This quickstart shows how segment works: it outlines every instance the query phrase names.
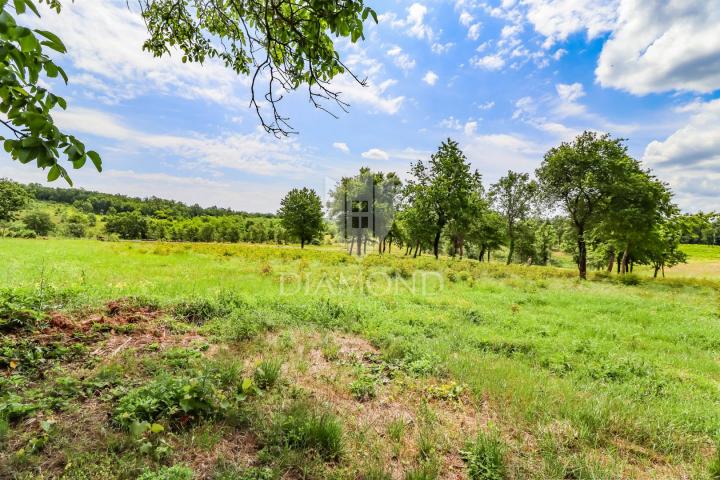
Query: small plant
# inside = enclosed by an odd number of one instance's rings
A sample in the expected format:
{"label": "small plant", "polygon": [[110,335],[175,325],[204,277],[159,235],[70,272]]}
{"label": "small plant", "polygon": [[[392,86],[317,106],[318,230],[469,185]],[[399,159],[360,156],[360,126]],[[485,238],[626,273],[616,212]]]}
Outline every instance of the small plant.
{"label": "small plant", "polygon": [[400,443],[404,437],[406,425],[405,420],[401,418],[396,418],[389,423],[387,429],[388,436],[392,441],[396,443]]}
{"label": "small plant", "polygon": [[320,411],[305,401],[299,400],[294,402],[282,412],[277,415],[274,419],[269,439],[269,443],[273,445],[316,452],[322,458],[326,460],[338,460],[342,454],[343,446],[343,437],[341,424],[335,416],[328,412]]}
{"label": "small plant", "polygon": [[428,385],[425,390],[428,397],[441,400],[451,400],[458,401],[466,390],[466,386],[452,381],[448,383],[437,385]]}
{"label": "small plant", "polygon": [[376,381],[371,375],[363,374],[349,385],[350,391],[355,399],[359,401],[366,401],[375,398],[376,394]]}
{"label": "small plant", "polygon": [[215,468],[215,471],[212,477],[212,480],[272,480],[276,478],[275,474],[270,468],[264,467],[251,467],[243,468],[232,465],[226,465],[222,464]]}
{"label": "small plant", "polygon": [[180,465],[175,465],[170,467],[163,467],[155,471],[147,470],[138,477],[137,480],[192,480],[194,475],[193,470],[188,467]]}
{"label": "small plant", "polygon": [[461,454],[466,464],[470,480],[502,480],[506,478],[505,453],[505,447],[503,443],[495,432],[489,433],[480,432],[475,440],[467,444],[464,451]]}
{"label": "small plant", "polygon": [[268,389],[276,385],[280,377],[282,364],[279,360],[264,360],[256,367],[253,377],[254,381],[258,388],[263,389]]}
{"label": "small plant", "polygon": [[439,476],[439,469],[437,463],[433,461],[428,461],[426,462],[422,462],[421,465],[411,470],[405,474],[404,480],[436,480]]}
{"label": "small plant", "polygon": [[716,441],[716,447],[714,455],[711,460],[709,466],[709,476],[711,480],[720,480],[720,441]]}
{"label": "small plant", "polygon": [[183,425],[202,419],[217,415],[229,406],[229,402],[223,393],[217,389],[212,379],[207,377],[199,378],[188,378],[163,376],[146,385],[133,389],[120,399],[113,413],[114,420],[121,426],[128,428],[132,425],[139,422],[156,422],[161,419],[167,419]]}
{"label": "small plant", "polygon": [[323,340],[321,347],[321,351],[324,358],[328,361],[335,361],[339,359],[340,355],[340,346],[335,342],[331,339],[326,337]]}

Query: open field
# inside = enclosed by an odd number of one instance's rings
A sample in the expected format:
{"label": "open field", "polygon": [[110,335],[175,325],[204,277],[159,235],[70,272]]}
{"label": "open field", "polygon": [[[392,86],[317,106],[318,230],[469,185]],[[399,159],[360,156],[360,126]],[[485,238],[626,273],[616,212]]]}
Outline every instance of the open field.
{"label": "open field", "polygon": [[[627,285],[600,275],[581,283],[572,269],[484,264],[469,260],[369,256],[359,260],[332,249],[213,244],[192,244],[0,239],[1,320],[18,319],[37,326],[6,327],[0,350],[0,435],[0,478],[137,478],[188,478],[190,468],[197,478],[550,478],[717,478],[715,436],[720,430],[720,315],[717,247],[685,246],[691,260],[684,271],[696,279],[683,279],[673,271],[665,280],[630,277]],[[162,476],[162,466],[175,465],[175,476]]]}

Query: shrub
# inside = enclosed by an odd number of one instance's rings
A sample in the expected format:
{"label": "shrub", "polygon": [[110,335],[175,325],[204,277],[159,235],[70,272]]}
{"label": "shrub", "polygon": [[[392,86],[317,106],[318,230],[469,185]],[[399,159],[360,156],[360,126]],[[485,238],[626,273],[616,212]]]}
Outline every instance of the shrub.
{"label": "shrub", "polygon": [[188,322],[200,325],[214,318],[223,317],[228,315],[232,312],[238,310],[244,310],[247,305],[242,299],[230,293],[222,293],[214,298],[208,298],[204,297],[182,302],[176,305],[174,309],[175,315]]}
{"label": "shrub", "polygon": [[192,470],[188,467],[180,465],[175,465],[170,467],[163,467],[158,470],[153,471],[151,470],[147,470],[138,477],[137,480],[192,480],[194,474]]}
{"label": "shrub", "polygon": [[42,310],[42,299],[40,295],[33,294],[11,289],[0,290],[0,332],[8,332],[18,330],[34,329],[46,317]]}
{"label": "shrub", "polygon": [[627,273],[618,277],[619,281],[624,285],[631,286],[635,286],[640,284],[641,280],[639,276],[631,273]]}
{"label": "shrub", "polygon": [[120,399],[113,413],[113,418],[121,427],[128,428],[137,422],[156,422],[162,419],[166,419],[183,424],[218,415],[223,409],[227,408],[227,401],[224,394],[216,388],[213,379],[209,377],[197,378],[188,378],[163,376],[146,385],[133,389]]}
{"label": "shrub", "polygon": [[342,428],[338,419],[331,413],[318,410],[304,401],[300,400],[294,402],[282,412],[275,416],[270,434],[269,443],[273,445],[316,452],[324,460],[338,460],[342,454],[343,446]]}
{"label": "shrub", "polygon": [[253,379],[258,388],[263,389],[267,389],[272,387],[276,384],[280,377],[282,364],[279,360],[263,360],[257,367],[254,372]]}
{"label": "shrub", "polygon": [[505,446],[495,433],[488,434],[480,432],[474,442],[469,442],[461,453],[466,464],[470,480],[502,480],[506,478],[505,453]]}

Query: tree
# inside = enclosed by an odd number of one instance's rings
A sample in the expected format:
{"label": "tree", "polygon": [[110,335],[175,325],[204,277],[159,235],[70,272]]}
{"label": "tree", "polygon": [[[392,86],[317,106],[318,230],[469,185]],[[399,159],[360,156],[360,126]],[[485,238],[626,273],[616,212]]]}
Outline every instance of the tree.
{"label": "tree", "polygon": [[465,218],[468,211],[471,207],[471,195],[481,193],[481,177],[477,171],[471,172],[469,163],[457,142],[449,139],[441,144],[437,152],[432,155],[427,166],[420,160],[411,166],[411,173],[414,177],[408,184],[407,193],[410,203],[416,203],[424,208],[424,214],[426,218],[434,220],[434,230],[433,253],[438,259],[440,239],[446,225],[451,221]]}
{"label": "tree", "polygon": [[528,173],[509,172],[490,188],[490,196],[493,202],[505,219],[506,225],[506,233],[508,240],[508,250],[507,265],[512,262],[517,236],[516,228],[518,223],[526,219],[536,198],[538,190],[537,182],[530,180]]}
{"label": "tree", "polygon": [[536,171],[541,190],[551,205],[560,205],[568,214],[575,230],[575,241],[577,245],[577,261],[580,278],[586,279],[587,273],[587,252],[586,235],[591,227],[600,220],[605,213],[608,199],[608,187],[614,182],[623,180],[614,176],[616,170],[615,165],[619,162],[623,162],[627,157],[627,149],[620,139],[613,139],[607,134],[601,135],[587,131],[576,137],[572,143],[563,142],[559,147],[552,148],[545,154],[542,164]]}
{"label": "tree", "polygon": [[302,249],[306,243],[311,241],[322,233],[324,226],[321,200],[314,190],[305,188],[301,189],[293,189],[282,199],[280,208],[277,215],[281,217],[283,227],[294,237],[300,240]]}
{"label": "tree", "polygon": [[[53,94],[41,85],[41,73],[50,78],[60,77],[67,83],[67,75],[47,54],[47,48],[61,54],[67,51],[61,40],[53,33],[39,29],[32,30],[17,23],[11,12],[21,15],[29,11],[39,17],[39,12],[31,0],[14,0],[10,7],[8,0],[0,0],[0,109],[6,118],[0,121],[9,131],[9,135],[0,135],[5,150],[15,160],[27,164],[34,161],[40,169],[48,169],[48,180],[53,181],[60,177],[72,184],[67,171],[58,161],[64,156],[76,169],[81,168],[89,158],[99,172],[101,169],[101,159],[98,153],[86,150],[84,144],[73,136],[59,131],[50,113],[55,107],[66,108],[68,103],[63,98]],[[39,0],[59,12],[60,0]]]}
{"label": "tree", "polygon": [[27,213],[23,218],[23,222],[28,229],[33,231],[40,236],[47,236],[55,227],[50,215],[46,212],[39,210],[35,210]]}
{"label": "tree", "polygon": [[87,229],[87,220],[85,216],[77,213],[71,213],[65,220],[65,224],[63,229],[64,235],[71,237],[80,238],[85,237]]}
{"label": "tree", "polygon": [[147,238],[148,231],[149,227],[147,219],[138,211],[124,212],[110,215],[106,218],[105,229],[107,233],[113,233],[124,239],[143,239]]}
{"label": "tree", "polygon": [[505,221],[501,215],[493,210],[486,208],[474,217],[468,232],[468,240],[471,244],[476,246],[478,250],[478,261],[484,261],[487,253],[487,260],[490,261],[491,252],[498,249],[505,241]]}
{"label": "tree", "polygon": [[[279,113],[277,104],[287,92],[306,86],[310,101],[317,108],[328,111],[328,101],[345,110],[348,105],[340,99],[339,92],[330,89],[330,82],[335,76],[346,73],[364,87],[365,82],[354,75],[342,61],[332,38],[343,37],[354,43],[363,37],[363,21],[370,17],[377,23],[376,11],[364,5],[363,0],[326,1],[308,0],[278,0],[270,2],[263,0],[230,1],[210,0],[139,0],[150,37],[143,47],[156,56],[168,55],[172,48],[180,48],[183,62],[202,62],[216,57],[238,74],[251,77],[251,97],[250,101],[266,131],[285,136],[293,131],[286,118]],[[258,93],[259,81],[268,81],[265,93]],[[270,110],[270,120],[266,119],[261,104],[266,104]]]}
{"label": "tree", "polygon": [[11,221],[16,218],[16,214],[26,206],[30,202],[30,197],[24,188],[19,184],[8,179],[0,178],[0,222],[7,221]]}

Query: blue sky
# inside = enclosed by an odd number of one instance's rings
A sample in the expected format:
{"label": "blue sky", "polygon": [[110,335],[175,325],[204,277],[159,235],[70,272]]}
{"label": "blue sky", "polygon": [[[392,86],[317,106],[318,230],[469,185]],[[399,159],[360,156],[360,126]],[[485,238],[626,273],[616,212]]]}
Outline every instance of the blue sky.
{"label": "blue sky", "polygon": [[[447,136],[457,140],[487,185],[510,169],[533,172],[546,150],[588,128],[628,139],[631,153],[673,186],[677,202],[686,211],[720,209],[720,3],[704,0],[661,1],[645,0],[546,0],[369,2],[381,16],[379,25],[367,25],[365,42],[337,44],[342,56],[358,75],[369,78],[366,89],[343,77],[335,85],[351,108],[336,119],[312,107],[303,93],[292,93],[281,105],[300,134],[281,141],[261,130],[254,112],[248,108],[248,81],[216,64],[184,65],[176,57],[155,59],[140,49],[146,33],[136,10],[128,9],[125,0],[78,0],[67,2],[60,16],[48,11],[35,23],[62,36],[69,54],[58,58],[70,76],[70,86],[51,85],[69,100],[69,109],[55,116],[57,121],[103,155],[105,170],[100,174],[87,168],[73,174],[77,187],[142,196],[155,195],[208,206],[213,204],[251,211],[275,211],[284,192],[295,186],[311,186],[323,194],[340,176],[353,174],[362,165],[406,176],[410,162],[426,158]],[[0,165],[0,175],[23,181],[42,181],[42,173],[7,160]]]}

